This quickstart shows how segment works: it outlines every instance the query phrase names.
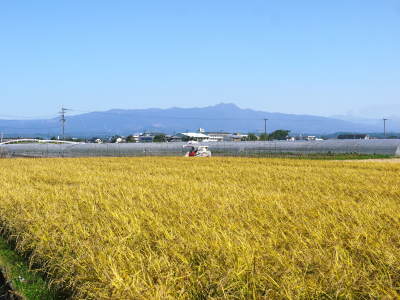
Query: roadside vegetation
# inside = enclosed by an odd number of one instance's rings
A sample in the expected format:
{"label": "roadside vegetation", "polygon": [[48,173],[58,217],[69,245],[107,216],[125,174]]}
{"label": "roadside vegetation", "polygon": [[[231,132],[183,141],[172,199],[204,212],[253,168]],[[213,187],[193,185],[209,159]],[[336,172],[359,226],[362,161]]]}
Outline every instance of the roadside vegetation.
{"label": "roadside vegetation", "polygon": [[245,299],[376,298],[387,299],[400,297],[400,164],[369,163],[311,160],[236,158],[187,159],[181,158],[144,157],[136,158],[22,159],[0,159],[0,224],[4,236],[13,242],[17,251],[28,257],[32,267],[46,273],[54,287],[73,291],[73,298],[98,299],[201,299],[214,298]]}
{"label": "roadside vegetation", "polygon": [[25,258],[22,257],[15,253],[15,252],[3,238],[0,238],[0,272],[1,270],[0,279],[0,294],[7,299],[5,295],[13,295],[21,298],[22,299],[38,299],[42,300],[63,299],[63,298],[50,288],[45,280],[37,273],[30,270]]}

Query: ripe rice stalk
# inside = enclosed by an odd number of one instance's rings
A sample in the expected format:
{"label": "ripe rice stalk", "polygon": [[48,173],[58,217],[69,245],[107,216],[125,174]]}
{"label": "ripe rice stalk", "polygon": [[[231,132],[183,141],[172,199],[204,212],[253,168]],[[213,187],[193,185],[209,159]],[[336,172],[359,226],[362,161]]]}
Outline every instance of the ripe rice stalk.
{"label": "ripe rice stalk", "polygon": [[54,286],[71,290],[75,299],[221,299],[374,298],[400,298],[400,164],[280,159],[230,158],[192,159],[167,157],[145,157],[139,158],[19,159],[0,159],[0,231],[14,242],[18,251],[29,256],[31,267],[46,272]]}

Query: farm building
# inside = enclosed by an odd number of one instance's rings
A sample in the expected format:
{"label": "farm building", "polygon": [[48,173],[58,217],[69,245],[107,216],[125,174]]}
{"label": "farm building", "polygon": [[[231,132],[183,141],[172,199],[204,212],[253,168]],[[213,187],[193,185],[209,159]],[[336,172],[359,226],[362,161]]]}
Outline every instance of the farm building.
{"label": "farm building", "polygon": [[342,134],[337,136],[337,139],[369,139],[369,136],[366,134]]}

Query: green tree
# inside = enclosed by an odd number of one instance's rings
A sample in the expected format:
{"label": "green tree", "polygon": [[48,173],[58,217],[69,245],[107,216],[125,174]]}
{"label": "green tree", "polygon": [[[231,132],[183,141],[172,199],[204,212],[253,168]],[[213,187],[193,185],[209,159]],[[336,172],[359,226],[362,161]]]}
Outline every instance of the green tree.
{"label": "green tree", "polygon": [[259,140],[264,141],[266,141],[270,139],[269,135],[265,133],[261,133],[263,134],[260,134]]}
{"label": "green tree", "polygon": [[248,133],[248,134],[247,140],[250,141],[256,141],[258,140],[257,136],[253,133]]}
{"label": "green tree", "polygon": [[165,134],[157,134],[159,135],[155,135],[154,138],[153,142],[166,142],[166,138]]}
{"label": "green tree", "polygon": [[276,130],[270,134],[269,139],[272,140],[286,140],[290,131],[289,130],[285,130],[279,129],[281,130]]}

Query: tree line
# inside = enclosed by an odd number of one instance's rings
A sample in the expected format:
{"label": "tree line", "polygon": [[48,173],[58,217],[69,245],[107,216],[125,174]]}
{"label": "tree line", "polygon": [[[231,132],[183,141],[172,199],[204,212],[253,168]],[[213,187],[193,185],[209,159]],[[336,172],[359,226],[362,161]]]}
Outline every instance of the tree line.
{"label": "tree line", "polygon": [[288,136],[290,131],[288,130],[283,130],[279,129],[281,130],[276,130],[271,133],[263,133],[258,136],[257,135],[253,133],[249,133],[247,138],[245,139],[248,141],[255,141],[259,140],[261,141],[280,140],[286,140]]}

